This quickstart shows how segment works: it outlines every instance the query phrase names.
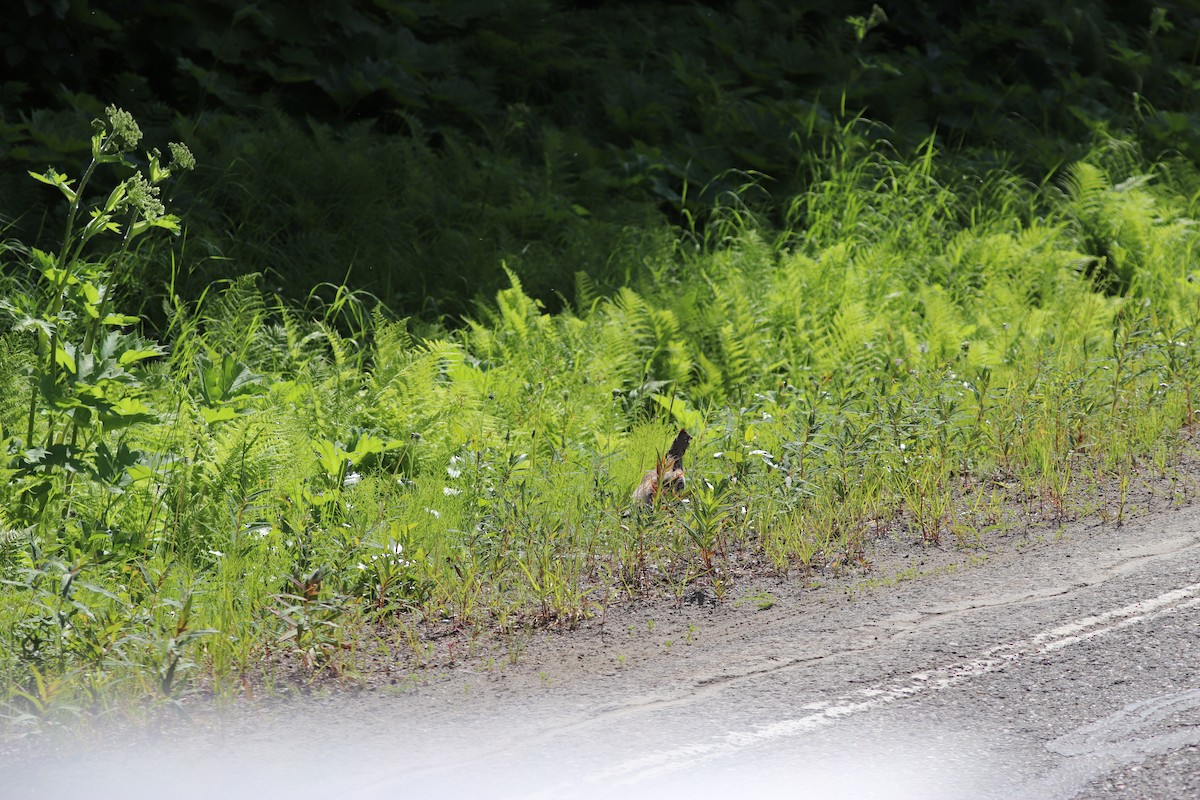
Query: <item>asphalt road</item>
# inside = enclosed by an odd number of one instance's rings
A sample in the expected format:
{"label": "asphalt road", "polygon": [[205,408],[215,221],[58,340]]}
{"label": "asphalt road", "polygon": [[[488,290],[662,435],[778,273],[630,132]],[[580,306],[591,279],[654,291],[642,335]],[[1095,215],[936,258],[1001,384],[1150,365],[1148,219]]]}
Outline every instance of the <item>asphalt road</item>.
{"label": "asphalt road", "polygon": [[519,690],[480,692],[459,677],[424,692],[328,698],[246,715],[192,732],[185,726],[127,748],[108,743],[28,753],[0,765],[0,797],[349,798],[474,797],[505,798],[634,797],[941,798],[1200,798],[1200,509],[1156,513],[1131,526],[1079,529],[1066,539],[994,554],[980,565],[855,595],[802,596],[746,623],[714,622],[715,633],[625,669],[563,668],[561,681],[549,661]]}

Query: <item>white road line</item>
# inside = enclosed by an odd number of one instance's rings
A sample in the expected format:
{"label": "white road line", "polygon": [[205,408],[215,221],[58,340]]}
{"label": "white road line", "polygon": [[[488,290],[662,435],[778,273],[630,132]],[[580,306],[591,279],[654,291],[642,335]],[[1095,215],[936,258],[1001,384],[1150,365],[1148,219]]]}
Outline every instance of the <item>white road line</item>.
{"label": "white road line", "polygon": [[[909,675],[906,681],[859,690],[860,701],[844,697],[803,717],[782,720],[743,731],[731,731],[712,740],[655,752],[622,762],[606,770],[586,776],[583,781],[587,785],[619,786],[685,768],[698,761],[726,755],[775,739],[809,732],[850,716],[870,711],[919,694],[951,687],[968,679],[998,671],[1025,658],[1052,652],[1184,609],[1200,605],[1200,582],[1119,608],[1061,625],[1028,638],[991,647],[977,657]],[[570,790],[560,785],[544,796],[554,796]]]}

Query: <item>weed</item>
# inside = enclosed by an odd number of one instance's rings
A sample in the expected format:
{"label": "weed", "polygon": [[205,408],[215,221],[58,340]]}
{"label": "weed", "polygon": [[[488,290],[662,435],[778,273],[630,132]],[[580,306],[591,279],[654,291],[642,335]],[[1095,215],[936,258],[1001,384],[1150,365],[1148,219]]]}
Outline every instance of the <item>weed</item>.
{"label": "weed", "polygon": [[[990,209],[928,145],[907,158],[857,139],[850,125],[815,192],[797,198],[786,229],[766,230],[732,197],[715,225],[681,234],[676,246],[627,255],[630,281],[609,295],[580,284],[590,302],[552,314],[527,292],[518,274],[464,326],[450,330],[394,320],[345,286],[321,287],[307,312],[267,296],[253,275],[213,287],[200,299],[169,303],[162,344],[138,336],[138,318],[121,314],[117,276],[142,231],[178,225],[152,202],[166,175],[157,161],[94,202],[87,197],[99,167],[74,184],[52,170],[40,176],[71,200],[62,248],[54,254],[14,247],[3,251],[32,277],[5,283],[8,326],[0,335],[0,422],[7,481],[0,488],[0,693],[10,718],[53,718],[52,706],[88,709],[111,693],[171,701],[202,681],[229,695],[270,690],[263,665],[288,663],[308,678],[351,671],[363,624],[379,625],[417,667],[478,658],[478,642],[495,633],[507,648],[504,664],[518,664],[531,631],[576,624],[630,598],[728,597],[747,570],[800,571],[808,586],[825,570],[867,569],[870,543],[883,534],[903,544],[978,547],[1032,515],[1061,522],[1083,512],[1081,497],[1114,487],[1103,514],[1120,523],[1131,513],[1138,470],[1165,470],[1180,453],[1177,437],[1194,419],[1200,291],[1193,279],[1197,231],[1183,213],[1190,200],[1170,183],[1108,179],[1079,167],[1076,190],[1029,189],[1001,169],[982,178],[999,193]],[[687,488],[677,500],[630,509],[631,491],[682,424],[692,433]],[[95,165],[118,165],[133,129],[115,110],[94,139]],[[1106,241],[1126,248],[1115,273],[1102,275],[1090,250]],[[1096,203],[1121,214],[1121,230],[1101,229]],[[768,609],[775,599],[765,593],[738,599]],[[1103,146],[1086,162],[1107,175]],[[1012,211],[1027,204],[1042,209],[1034,219]]]}

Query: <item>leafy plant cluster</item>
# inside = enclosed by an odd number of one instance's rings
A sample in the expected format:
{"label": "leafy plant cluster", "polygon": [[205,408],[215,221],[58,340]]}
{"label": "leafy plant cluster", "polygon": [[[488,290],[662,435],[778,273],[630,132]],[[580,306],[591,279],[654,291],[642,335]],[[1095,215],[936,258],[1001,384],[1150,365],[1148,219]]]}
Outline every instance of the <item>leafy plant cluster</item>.
{"label": "leafy plant cluster", "polygon": [[[9,242],[4,260],[6,327],[0,337],[0,428],[7,478],[0,492],[0,683],[10,721],[51,720],[128,695],[171,699],[200,680],[222,692],[251,691],[266,664],[294,663],[310,673],[351,669],[369,628],[425,657],[430,631],[513,632],[531,625],[570,625],[627,597],[722,597],[747,568],[789,574],[864,561],[870,541],[887,530],[910,542],[975,541],[1023,506],[1066,520],[1098,493],[1102,516],[1122,520],[1131,478],[1147,464],[1166,471],[1197,411],[1200,293],[1196,263],[1199,172],[1185,159],[1147,162],[1130,142],[1103,137],[1056,182],[1036,186],[1001,168],[968,172],[928,142],[903,156],[845,125],[809,190],[786,204],[783,227],[761,224],[737,194],[723,196],[695,227],[651,233],[637,250],[616,252],[629,283],[611,293],[580,272],[565,309],[552,314],[509,269],[507,286],[455,331],[389,317],[347,286],[330,287],[318,314],[300,312],[252,275],[216,285],[192,301],[172,295],[158,342],[115,299],[140,234],[178,227],[157,192],[191,163],[184,148],[134,161],[139,139],[130,117],[113,107],[93,131],[93,161],[77,181],[53,170],[32,175],[68,201],[61,247],[52,253]],[[693,433],[688,502],[631,510],[629,493],[681,425]],[[105,169],[116,173],[111,190],[94,189]]]}
{"label": "leafy plant cluster", "polygon": [[[8,165],[86,157],[88,141],[78,135],[80,115],[99,115],[102,97],[120,97],[156,135],[188,139],[206,164],[179,199],[191,224],[188,265],[174,285],[192,301],[214,280],[258,271],[294,300],[319,283],[349,283],[400,310],[429,319],[468,312],[474,299],[505,286],[496,261],[504,257],[533,296],[557,310],[580,269],[611,289],[626,281],[614,250],[641,246],[631,228],[698,217],[719,196],[757,180],[770,190],[745,199],[778,224],[788,199],[808,190],[821,173],[826,143],[848,115],[862,114],[879,125],[862,133],[909,149],[935,129],[939,145],[1012,165],[1034,180],[1085,155],[1083,145],[1096,130],[1134,130],[1150,152],[1179,151],[1195,160],[1199,153],[1196,79],[1200,18],[1181,0],[952,3],[922,0],[889,3],[783,2],[578,4],[550,0],[369,3],[355,0],[319,3],[159,3],[152,13],[127,0],[99,5],[85,2],[23,4],[0,35],[13,77],[0,88],[0,156]],[[0,185],[8,217],[40,206],[18,170],[3,170]],[[22,239],[36,239],[42,219],[26,212],[19,221]],[[147,252],[135,268],[148,277],[168,260]]]}

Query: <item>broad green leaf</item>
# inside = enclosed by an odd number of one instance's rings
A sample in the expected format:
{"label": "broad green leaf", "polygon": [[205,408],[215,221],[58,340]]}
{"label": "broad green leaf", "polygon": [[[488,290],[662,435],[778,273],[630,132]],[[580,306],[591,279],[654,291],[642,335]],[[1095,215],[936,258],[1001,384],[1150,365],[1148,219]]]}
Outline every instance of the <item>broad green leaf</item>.
{"label": "broad green leaf", "polygon": [[127,470],[141,461],[143,455],[140,451],[132,449],[124,443],[120,444],[115,452],[110,449],[106,443],[102,441],[96,447],[94,459],[94,475],[101,483],[106,484],[105,488],[116,493],[123,493],[123,487],[127,486],[132,480]]}
{"label": "broad green leaf", "polygon": [[47,466],[61,468],[70,472],[85,472],[88,468],[78,457],[75,449],[65,444],[58,444],[47,447],[37,447],[28,449],[23,453],[25,462],[30,465]]}
{"label": "broad green leaf", "polygon": [[32,248],[30,252],[34,259],[37,268],[49,277],[49,271],[57,269],[57,257],[53,254],[47,252],[37,248]]}
{"label": "broad green leaf", "polygon": [[55,357],[56,364],[66,369],[73,374],[77,373],[76,349],[75,345],[68,343],[62,343],[56,348]]}
{"label": "broad green leaf", "polygon": [[676,421],[684,427],[693,431],[698,431],[704,427],[704,414],[697,410],[688,408],[685,400],[677,395],[671,396],[655,393],[652,398],[665,410],[672,414]]}
{"label": "broad green leaf", "polygon": [[213,406],[239,397],[258,393],[265,390],[261,385],[262,376],[255,374],[245,365],[229,354],[223,354],[218,362],[206,357],[201,358],[199,364],[199,382],[201,395],[208,405]]}
{"label": "broad green leaf", "polygon": [[140,401],[132,398],[123,398],[109,406],[106,413],[102,413],[102,423],[107,430],[115,430],[125,428],[135,424],[152,423],[157,422],[158,418],[151,408]]}
{"label": "broad green leaf", "polygon": [[47,280],[56,287],[61,287],[76,284],[79,282],[77,278],[66,271],[55,267],[49,267],[44,270],[43,273]]}
{"label": "broad green leaf", "polygon": [[13,321],[13,330],[23,330],[27,328],[35,328],[39,330],[47,337],[52,336],[57,327],[53,322],[28,315],[24,315]]}
{"label": "broad green leaf", "polygon": [[140,321],[140,317],[123,314],[114,313],[107,315],[101,320],[102,324],[122,327],[135,324]]}
{"label": "broad green leaf", "polygon": [[48,375],[40,375],[38,382],[39,395],[50,405],[58,409],[69,409],[76,408],[82,405],[78,398],[66,392],[63,386],[57,383]]}
{"label": "broad green leaf", "polygon": [[181,230],[179,223],[179,218],[173,215],[164,215],[151,220],[140,220],[132,224],[130,234],[131,239],[136,237],[144,233],[152,228],[161,228],[178,235]]}
{"label": "broad green leaf", "polygon": [[155,345],[151,346],[131,347],[123,352],[119,358],[119,363],[124,366],[149,358],[157,357],[163,355],[164,351],[160,346]]}
{"label": "broad green leaf", "polygon": [[92,305],[99,305],[102,298],[102,293],[101,288],[90,282],[84,282],[81,287],[87,302]]}
{"label": "broad green leaf", "polygon": [[314,440],[313,446],[322,467],[327,474],[338,476],[350,461],[350,456],[338,443],[323,439]]}
{"label": "broad green leaf", "polygon": [[384,442],[380,439],[369,434],[362,434],[358,439],[349,455],[349,458],[352,464],[359,464],[367,455],[374,454],[381,454],[384,449]]}
{"label": "broad green leaf", "polygon": [[35,179],[45,184],[57,187],[63,194],[69,202],[74,202],[77,196],[76,192],[70,185],[72,182],[67,175],[50,168],[46,173],[41,174],[31,171],[27,173]]}
{"label": "broad green leaf", "polygon": [[127,470],[130,477],[131,483],[150,482],[156,478],[158,474],[151,466],[141,463],[132,466]]}
{"label": "broad green leaf", "polygon": [[237,417],[237,412],[232,408],[226,406],[216,408],[204,407],[200,407],[199,411],[205,422],[210,425],[217,422],[230,420]]}
{"label": "broad green leaf", "polygon": [[128,417],[137,416],[151,416],[153,412],[151,408],[143,402],[135,398],[125,397],[117,401],[111,405],[111,412],[116,415]]}

